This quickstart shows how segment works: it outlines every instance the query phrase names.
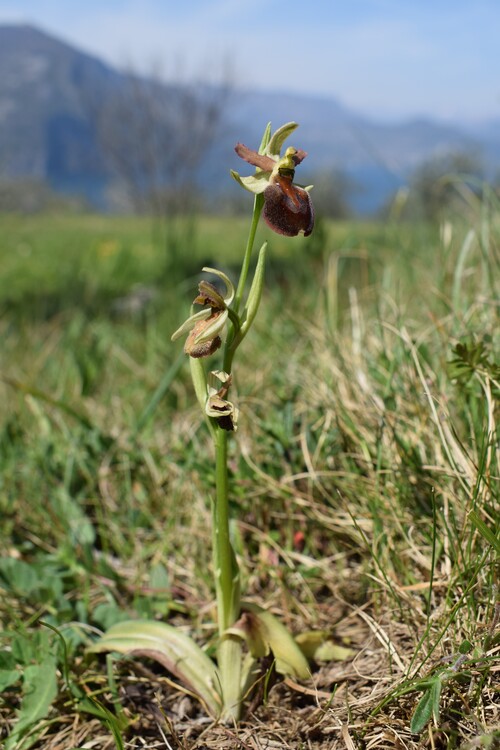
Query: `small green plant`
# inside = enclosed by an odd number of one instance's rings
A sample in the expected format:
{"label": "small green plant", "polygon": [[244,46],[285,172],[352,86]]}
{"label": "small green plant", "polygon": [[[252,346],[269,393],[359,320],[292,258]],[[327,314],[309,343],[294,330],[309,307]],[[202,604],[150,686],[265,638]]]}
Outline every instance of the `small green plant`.
{"label": "small green plant", "polygon": [[9,649],[0,649],[0,692],[21,682],[20,703],[17,713],[17,720],[13,730],[6,741],[5,748],[9,749],[19,747],[27,748],[37,740],[39,728],[39,722],[46,718],[52,703],[57,695],[57,658],[53,641],[48,632],[40,631],[35,634],[20,629],[9,641]]}
{"label": "small green plant", "polygon": [[423,693],[415,708],[410,725],[410,731],[415,734],[420,734],[432,719],[439,725],[441,706],[440,708],[442,688],[448,683],[454,681],[461,681],[470,682],[471,676],[470,672],[460,671],[460,667],[466,662],[466,654],[472,646],[467,641],[460,648],[460,654],[451,666],[439,668],[428,677],[420,680],[413,686],[413,690],[421,691]]}
{"label": "small green plant", "polygon": [[[266,129],[258,153],[239,143],[235,149],[238,155],[256,168],[255,174],[244,177],[233,171],[234,180],[255,195],[251,225],[237,288],[223,271],[205,267],[203,271],[216,276],[223,287],[222,291],[207,280],[201,280],[195,303],[203,308],[191,315],[175,333],[173,339],[188,334],[184,349],[189,358],[194,389],[212,438],[215,450],[215,496],[212,501],[212,550],[218,618],[217,665],[188,635],[166,623],[143,620],[122,622],[113,626],[92,647],[93,652],[114,651],[156,659],[198,696],[208,713],[224,721],[240,720],[244,700],[250,695],[261,675],[258,660],[272,653],[276,672],[303,679],[309,676],[308,662],[303,652],[311,653],[311,643],[303,636],[300,646],[277,618],[255,604],[241,601],[240,573],[230,536],[228,462],[228,437],[237,430],[238,409],[229,399],[232,382],[233,361],[238,348],[252,326],[260,304],[264,279],[266,243],[261,248],[247,295],[247,283],[257,227],[261,215],[273,230],[285,236],[310,235],[314,224],[314,213],[308,190],[293,184],[295,168],[306,156],[305,151],[289,148],[280,156],[284,141],[298,125],[289,122],[271,135],[270,124]],[[220,349],[222,353],[221,369],[205,370],[204,361]],[[316,634],[313,644],[322,645]]]}

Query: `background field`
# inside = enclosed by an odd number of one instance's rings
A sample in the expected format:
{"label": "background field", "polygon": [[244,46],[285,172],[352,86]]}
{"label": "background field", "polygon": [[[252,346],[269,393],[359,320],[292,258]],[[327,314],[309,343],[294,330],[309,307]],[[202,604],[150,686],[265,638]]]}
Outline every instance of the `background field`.
{"label": "background field", "polygon": [[235,369],[240,426],[231,447],[233,534],[242,569],[245,596],[279,613],[292,630],[327,629],[339,652],[314,668],[310,683],[269,685],[263,705],[237,729],[206,725],[195,701],[181,694],[155,665],[90,657],[84,650],[99,630],[130,616],[169,618],[212,647],[215,633],[208,536],[214,467],[209,440],[193,394],[182,346],[169,336],[188,314],[202,265],[214,265],[235,276],[246,238],[246,220],[203,217],[163,227],[143,218],[83,216],[0,217],[0,334],[1,338],[0,403],[0,609],[3,625],[0,670],[2,737],[12,733],[6,748],[163,747],[195,748],[490,747],[499,740],[498,531],[500,455],[498,442],[500,221],[495,198],[471,199],[466,218],[455,215],[438,225],[320,221],[311,239],[287,241],[262,229],[258,239],[271,242],[263,305]]}

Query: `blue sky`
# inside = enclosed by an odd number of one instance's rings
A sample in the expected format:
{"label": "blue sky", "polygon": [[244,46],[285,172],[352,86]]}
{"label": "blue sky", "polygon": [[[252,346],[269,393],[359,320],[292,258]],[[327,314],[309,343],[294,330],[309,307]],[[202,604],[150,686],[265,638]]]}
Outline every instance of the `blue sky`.
{"label": "blue sky", "polygon": [[0,22],[30,22],[119,67],[133,66],[146,72],[160,68],[165,77],[176,75],[217,77],[224,64],[231,69],[234,83],[245,87],[307,92],[335,98],[358,111],[386,121],[424,115],[464,123],[500,118],[500,0],[300,0],[90,0],[0,0]]}

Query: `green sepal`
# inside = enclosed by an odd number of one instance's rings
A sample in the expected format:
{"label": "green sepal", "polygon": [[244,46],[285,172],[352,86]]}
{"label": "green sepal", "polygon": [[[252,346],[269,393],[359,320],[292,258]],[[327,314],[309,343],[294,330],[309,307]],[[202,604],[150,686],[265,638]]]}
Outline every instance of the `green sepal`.
{"label": "green sepal", "polygon": [[225,309],[213,318],[213,322],[206,326],[195,338],[195,343],[198,344],[212,340],[223,332],[228,316],[228,310]]}
{"label": "green sepal", "polygon": [[270,172],[259,171],[252,175],[242,177],[239,173],[234,170],[231,170],[231,176],[245,189],[255,194],[262,194],[269,185]]}
{"label": "green sepal", "polygon": [[204,266],[201,271],[213,274],[219,277],[224,283],[226,287],[226,292],[223,296],[224,305],[229,306],[234,298],[235,293],[235,289],[233,284],[229,277],[223,272],[217,269],[210,267]]}
{"label": "green sepal", "polygon": [[271,122],[268,122],[263,134],[261,142],[258,150],[259,154],[266,154],[266,149],[269,143],[271,136]]}
{"label": "green sepal", "polygon": [[186,333],[188,333],[199,321],[204,320],[210,317],[212,311],[208,308],[200,311],[192,315],[186,320],[182,324],[171,336],[171,342],[176,340]]}
{"label": "green sepal", "polygon": [[266,154],[272,157],[279,157],[282,146],[284,142],[289,136],[298,126],[298,124],[294,122],[288,122],[275,131],[270,139],[265,151]]}

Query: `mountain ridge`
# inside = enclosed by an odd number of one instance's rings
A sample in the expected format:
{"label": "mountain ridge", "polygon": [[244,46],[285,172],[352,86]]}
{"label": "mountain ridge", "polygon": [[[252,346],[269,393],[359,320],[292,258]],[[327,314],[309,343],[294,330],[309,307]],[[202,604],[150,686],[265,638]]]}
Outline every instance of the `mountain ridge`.
{"label": "mountain ridge", "polygon": [[[126,85],[127,74],[33,25],[2,24],[0,31],[0,179],[33,178],[46,181],[56,190],[84,195],[94,205],[104,206],[108,189],[114,178],[97,132],[96,113],[100,105]],[[459,151],[484,155],[489,170],[500,170],[500,139],[493,124],[485,123],[473,131],[426,118],[416,118],[394,122],[375,121],[361,113],[352,111],[335,98],[282,91],[258,91],[234,89],[229,94],[224,128],[209,170],[213,179],[227,180],[227,170],[219,167],[222,157],[228,160],[228,167],[242,168],[231,148],[237,139],[252,145],[259,142],[264,124],[270,120],[275,126],[293,119],[302,125],[295,144],[310,154],[300,171],[309,174],[339,169],[355,182],[365,182],[361,210],[375,210],[393,190],[406,182],[410,173],[421,163],[436,155]]]}

